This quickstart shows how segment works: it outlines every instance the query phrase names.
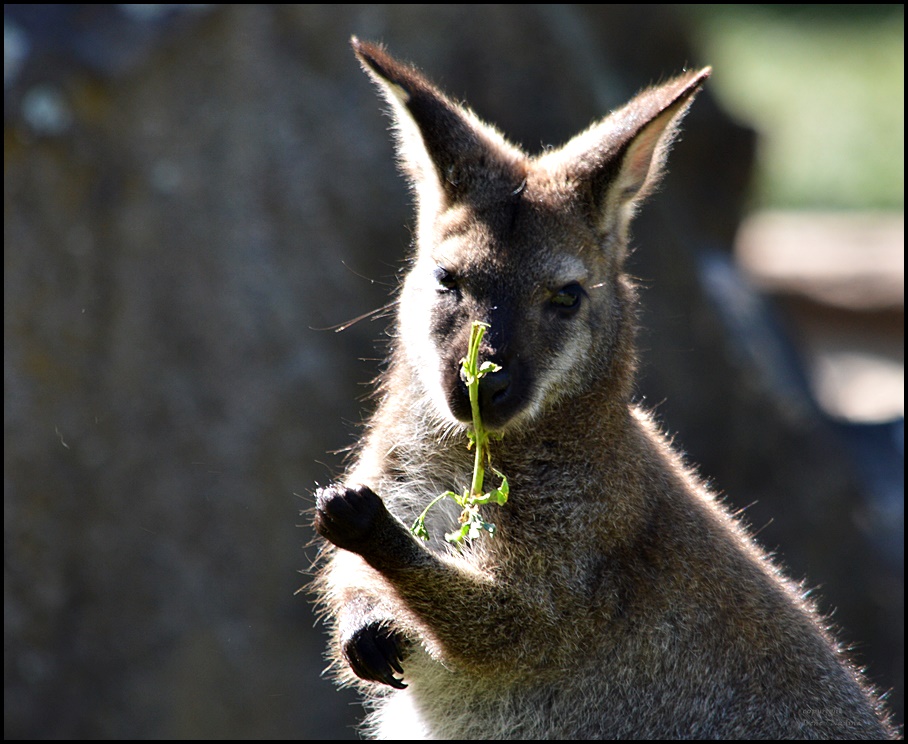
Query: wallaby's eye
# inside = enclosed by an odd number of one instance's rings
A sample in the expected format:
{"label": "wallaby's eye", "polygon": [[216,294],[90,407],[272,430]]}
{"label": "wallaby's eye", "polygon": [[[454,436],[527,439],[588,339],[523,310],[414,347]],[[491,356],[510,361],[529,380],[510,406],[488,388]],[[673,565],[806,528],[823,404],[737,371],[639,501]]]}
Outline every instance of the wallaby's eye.
{"label": "wallaby's eye", "polygon": [[433,275],[437,283],[445,290],[451,290],[456,288],[457,284],[457,280],[453,274],[442,266],[438,266],[433,270]]}
{"label": "wallaby's eye", "polygon": [[563,287],[552,295],[550,302],[553,307],[564,314],[571,314],[575,312],[579,309],[582,297],[585,293],[583,289],[579,283],[572,283]]}

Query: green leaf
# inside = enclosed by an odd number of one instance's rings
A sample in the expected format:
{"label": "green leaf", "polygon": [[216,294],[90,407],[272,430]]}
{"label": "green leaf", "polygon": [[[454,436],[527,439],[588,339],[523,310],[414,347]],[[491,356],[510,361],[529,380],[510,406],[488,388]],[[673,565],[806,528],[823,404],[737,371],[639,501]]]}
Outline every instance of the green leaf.
{"label": "green leaf", "polygon": [[495,502],[500,505],[504,505],[507,501],[509,493],[509,484],[507,478],[496,471],[495,472],[502,477],[502,484],[490,494]]}
{"label": "green leaf", "polygon": [[448,542],[455,543],[460,543],[468,534],[470,530],[470,523],[462,525],[460,529],[445,534],[445,538]]}
{"label": "green leaf", "polygon": [[460,497],[455,493],[451,491],[447,491],[434,498],[417,518],[410,528],[411,533],[416,537],[423,540],[428,541],[430,537],[425,526],[425,519],[430,509],[439,501],[445,498],[450,497],[462,506],[460,502]]}
{"label": "green leaf", "polygon": [[483,362],[478,371],[478,376],[481,377],[488,373],[492,372],[496,372],[502,369],[501,366],[494,363],[490,361],[485,361],[487,362]]}
{"label": "green leaf", "polygon": [[430,537],[424,523],[425,514],[418,517],[410,529],[411,533],[416,537],[425,541],[429,541]]}

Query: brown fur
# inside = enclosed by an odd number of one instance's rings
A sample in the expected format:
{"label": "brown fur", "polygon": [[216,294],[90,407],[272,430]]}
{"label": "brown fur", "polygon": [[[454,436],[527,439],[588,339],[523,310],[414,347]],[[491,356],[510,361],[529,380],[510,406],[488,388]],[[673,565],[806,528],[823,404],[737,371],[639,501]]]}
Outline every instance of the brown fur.
{"label": "brown fur", "polygon": [[[880,738],[892,735],[880,703],[826,631],[814,608],[680,459],[646,414],[632,403],[636,291],[623,271],[629,221],[640,199],[653,187],[679,120],[710,71],[688,73],[646,92],[556,151],[532,159],[379,47],[354,40],[355,53],[394,109],[402,165],[415,191],[418,211],[417,254],[401,291],[396,337],[374,414],[344,482],[317,492],[316,530],[333,545],[317,585],[332,631],[332,660],[341,682],[357,684],[371,709],[366,731],[387,738]],[[436,506],[426,523],[434,539],[424,545],[406,527],[438,492],[468,486],[473,465],[465,434],[469,415],[459,371],[472,319],[492,323],[481,353],[505,369],[483,380],[483,418],[504,437],[493,444],[493,463],[511,479],[511,498],[504,507],[483,507],[499,529],[457,551],[440,539],[457,521],[454,504]]]}

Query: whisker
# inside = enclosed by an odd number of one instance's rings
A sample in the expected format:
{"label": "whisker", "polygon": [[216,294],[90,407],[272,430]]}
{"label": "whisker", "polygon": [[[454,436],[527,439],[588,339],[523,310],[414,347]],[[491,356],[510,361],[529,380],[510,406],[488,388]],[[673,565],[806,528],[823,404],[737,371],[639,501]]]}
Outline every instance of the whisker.
{"label": "whisker", "polygon": [[385,305],[370,311],[352,319],[337,325],[320,328],[309,326],[309,329],[315,331],[332,331],[337,333],[345,330],[364,319],[369,318],[376,319],[384,317],[383,313],[391,310],[397,301],[391,301]]}

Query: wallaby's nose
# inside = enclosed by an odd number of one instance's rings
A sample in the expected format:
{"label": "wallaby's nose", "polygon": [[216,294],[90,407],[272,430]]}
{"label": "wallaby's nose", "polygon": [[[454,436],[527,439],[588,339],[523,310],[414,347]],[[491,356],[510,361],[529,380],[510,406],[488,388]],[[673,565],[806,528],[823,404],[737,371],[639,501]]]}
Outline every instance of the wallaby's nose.
{"label": "wallaby's nose", "polygon": [[511,384],[511,374],[507,367],[502,366],[499,370],[487,373],[479,380],[479,392],[480,412],[484,417],[489,416],[495,419],[495,411],[506,401],[509,396]]}
{"label": "wallaby's nose", "polygon": [[[492,319],[492,326],[484,337],[478,353],[478,367],[490,362],[499,368],[494,371],[486,371],[480,376],[478,384],[478,405],[483,424],[490,430],[500,430],[519,413],[526,399],[526,393],[532,381],[530,371],[505,331],[511,326],[502,312]],[[443,384],[450,410],[456,419],[469,424],[473,416],[466,377],[461,358],[454,366],[452,357],[445,369]]]}

